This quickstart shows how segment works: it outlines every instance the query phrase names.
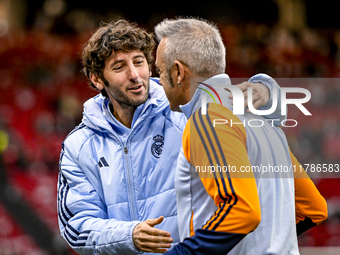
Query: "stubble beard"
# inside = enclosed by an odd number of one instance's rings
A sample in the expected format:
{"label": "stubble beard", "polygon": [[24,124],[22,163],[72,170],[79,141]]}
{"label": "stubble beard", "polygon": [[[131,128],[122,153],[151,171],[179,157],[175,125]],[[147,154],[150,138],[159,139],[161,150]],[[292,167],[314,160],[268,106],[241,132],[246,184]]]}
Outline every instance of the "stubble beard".
{"label": "stubble beard", "polygon": [[134,107],[138,107],[139,105],[144,104],[147,100],[149,96],[149,79],[146,85],[144,82],[142,82],[144,87],[146,88],[142,95],[138,95],[138,97],[136,98],[131,98],[125,93],[116,88],[117,87],[111,86],[107,81],[104,85],[108,88],[107,91],[118,104],[125,108],[130,106]]}

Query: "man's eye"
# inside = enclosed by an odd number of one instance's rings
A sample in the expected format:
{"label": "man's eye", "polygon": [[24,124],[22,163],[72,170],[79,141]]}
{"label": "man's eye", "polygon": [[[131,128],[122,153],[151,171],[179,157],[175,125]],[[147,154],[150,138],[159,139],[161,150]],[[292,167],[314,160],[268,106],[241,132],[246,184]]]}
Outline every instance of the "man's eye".
{"label": "man's eye", "polygon": [[113,70],[117,70],[117,71],[122,69],[122,66],[117,66],[113,68],[115,69]]}

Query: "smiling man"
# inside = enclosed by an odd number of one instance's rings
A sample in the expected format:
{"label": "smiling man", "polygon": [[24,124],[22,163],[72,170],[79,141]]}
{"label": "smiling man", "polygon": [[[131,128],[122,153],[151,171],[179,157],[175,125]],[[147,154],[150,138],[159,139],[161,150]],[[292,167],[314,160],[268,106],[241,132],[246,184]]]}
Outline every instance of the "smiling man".
{"label": "smiling man", "polygon": [[[84,103],[83,121],[68,136],[62,145],[58,186],[58,211],[60,232],[71,247],[80,254],[139,254],[143,252],[163,253],[179,241],[177,218],[176,197],[174,183],[176,164],[181,145],[182,133],[187,120],[184,114],[172,112],[162,86],[157,83],[157,79],[150,78],[150,67],[153,62],[152,55],[155,43],[151,34],[133,24],[123,20],[117,22],[103,23],[89,40],[84,49],[82,57],[84,72],[90,81],[90,85],[102,93]],[[239,86],[244,89],[251,86],[258,91],[253,98],[259,106],[268,102],[270,89],[277,85],[274,80],[265,75],[258,75],[249,80],[253,82],[263,82],[266,86],[259,83],[244,83]]]}
{"label": "smiling man", "polygon": [[135,110],[139,106],[147,101],[149,93],[149,66],[146,58],[141,50],[134,50],[127,52],[120,50],[113,54],[107,59],[105,61],[105,69],[104,67],[102,78],[95,74],[90,73],[90,79],[100,91],[104,89],[110,100],[110,109],[116,119],[128,128],[131,128],[131,124]]}

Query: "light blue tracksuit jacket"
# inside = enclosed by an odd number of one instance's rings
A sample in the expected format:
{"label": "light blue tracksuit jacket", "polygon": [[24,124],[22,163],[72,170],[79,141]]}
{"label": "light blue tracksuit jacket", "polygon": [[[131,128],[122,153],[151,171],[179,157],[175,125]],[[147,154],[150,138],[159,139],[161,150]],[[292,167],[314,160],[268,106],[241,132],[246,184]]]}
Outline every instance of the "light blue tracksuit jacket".
{"label": "light blue tracksuit jacket", "polygon": [[[138,107],[135,113],[130,133],[124,136],[119,133],[120,127],[109,120],[110,114],[107,108],[108,99],[100,95],[90,99],[84,104],[83,121],[67,137],[62,145],[60,160],[58,187],[58,217],[61,234],[72,248],[80,254],[136,254],[140,253],[133,244],[132,234],[134,227],[139,223],[148,219],[164,216],[164,221],[155,227],[170,232],[175,244],[179,241],[177,221],[176,196],[174,182],[177,159],[181,146],[182,132],[187,121],[184,114],[172,112],[162,87],[157,84],[154,80],[150,79],[150,95],[146,103]],[[261,74],[250,78],[250,82],[263,82],[271,91],[274,86],[278,86],[275,81],[266,75]],[[286,116],[279,116],[280,106],[276,111],[266,118],[278,118],[282,119]],[[271,106],[269,102],[265,109]]]}

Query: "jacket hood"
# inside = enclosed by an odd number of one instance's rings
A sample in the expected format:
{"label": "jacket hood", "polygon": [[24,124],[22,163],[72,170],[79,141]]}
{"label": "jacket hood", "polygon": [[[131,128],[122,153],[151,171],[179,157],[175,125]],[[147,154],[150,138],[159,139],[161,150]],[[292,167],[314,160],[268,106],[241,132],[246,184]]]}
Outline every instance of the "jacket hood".
{"label": "jacket hood", "polygon": [[[88,100],[84,103],[83,118],[82,120],[84,124],[90,128],[103,132],[112,131],[111,125],[105,117],[104,108],[106,103],[109,99],[105,97],[100,94]],[[163,87],[154,81],[150,79],[149,82],[150,87],[149,90],[149,97],[147,101],[142,105],[138,106],[143,108],[142,112],[141,112],[139,117],[141,117],[145,114],[149,114],[148,117],[152,117],[157,114],[165,110],[169,105],[168,101],[165,94]]]}

